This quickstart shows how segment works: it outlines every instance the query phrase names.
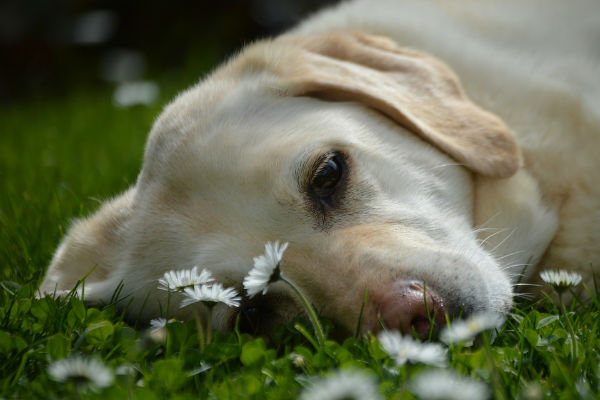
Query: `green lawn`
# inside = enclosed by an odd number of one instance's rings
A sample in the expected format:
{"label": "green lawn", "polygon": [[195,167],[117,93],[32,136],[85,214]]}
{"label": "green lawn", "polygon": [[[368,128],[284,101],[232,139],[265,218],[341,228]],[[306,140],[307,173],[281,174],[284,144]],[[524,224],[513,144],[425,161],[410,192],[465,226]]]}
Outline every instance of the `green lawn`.
{"label": "green lawn", "polygon": [[[302,319],[278,328],[268,340],[234,332],[230,334],[212,333],[210,340],[197,321],[168,324],[166,336],[158,337],[145,327],[128,325],[113,304],[100,308],[88,308],[76,297],[35,299],[33,295],[55,248],[70,220],[96,209],[101,200],[117,193],[133,183],[140,167],[145,137],[162,105],[179,90],[194,82],[201,73],[188,71],[184,76],[160,78],[161,100],[156,106],[119,109],[111,104],[111,89],[78,90],[65,98],[25,101],[0,109],[0,398],[137,398],[218,398],[283,399],[294,398],[321,377],[331,375],[340,370],[362,373],[373,378],[380,396],[389,399],[413,399],[413,382],[421,373],[439,368],[417,363],[398,366],[383,351],[375,337],[351,338],[342,343],[328,340],[322,348],[311,344],[311,324]],[[470,347],[455,345],[448,349],[449,369],[487,385],[491,397],[500,399],[597,398],[599,387],[599,299],[595,296],[586,305],[576,301],[571,307],[570,321],[551,300],[521,304],[512,313],[499,333],[486,332]],[[78,380],[60,383],[50,378],[47,367],[61,359],[78,355],[98,359],[116,375],[109,387],[95,389]],[[576,352],[572,349],[569,320],[575,332]],[[460,387],[453,394],[461,395]]]}

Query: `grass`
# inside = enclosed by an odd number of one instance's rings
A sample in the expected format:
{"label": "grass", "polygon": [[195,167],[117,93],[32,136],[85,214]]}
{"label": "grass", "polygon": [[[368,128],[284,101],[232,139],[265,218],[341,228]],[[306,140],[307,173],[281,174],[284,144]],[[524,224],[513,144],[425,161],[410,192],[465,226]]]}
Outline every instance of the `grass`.
{"label": "grass", "polygon": [[[398,366],[382,351],[375,337],[351,338],[341,343],[328,339],[322,349],[306,340],[312,329],[307,321],[299,319],[276,329],[267,340],[235,332],[224,334],[214,332],[208,345],[196,321],[168,324],[166,335],[159,337],[144,326],[129,325],[114,303],[91,309],[75,297],[35,299],[34,293],[56,246],[70,220],[96,209],[101,200],[119,192],[134,182],[140,167],[145,137],[162,105],[117,109],[110,102],[111,91],[107,88],[91,91],[79,90],[67,97],[50,101],[32,100],[0,110],[0,287],[0,398],[113,398],[158,399],[166,398],[271,399],[295,398],[313,379],[347,369],[362,371],[376,379],[379,393],[386,399],[413,399],[409,383],[423,371],[435,368],[419,364]],[[486,384],[493,398],[502,399],[594,399],[599,391],[600,330],[599,297],[592,287],[592,300],[585,303],[575,301],[565,313],[550,298],[534,303],[523,303],[513,309],[500,333],[484,333],[472,347],[455,345],[448,348],[449,368]],[[98,358],[118,374],[110,387],[93,391],[76,382],[57,383],[48,376],[47,368],[54,361],[76,355]],[[171,78],[161,79],[162,103],[195,79]],[[575,334],[576,356],[572,350],[569,322]]]}

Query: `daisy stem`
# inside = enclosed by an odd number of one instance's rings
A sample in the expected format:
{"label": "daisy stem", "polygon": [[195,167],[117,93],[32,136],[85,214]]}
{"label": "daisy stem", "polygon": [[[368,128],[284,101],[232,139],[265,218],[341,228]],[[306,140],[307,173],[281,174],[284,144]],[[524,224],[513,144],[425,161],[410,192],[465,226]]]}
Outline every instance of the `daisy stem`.
{"label": "daisy stem", "polygon": [[323,348],[325,341],[325,336],[317,315],[314,309],[310,303],[309,303],[304,295],[297,286],[291,281],[287,279],[281,275],[280,278],[283,282],[287,283],[296,293],[304,305],[308,315],[313,325],[317,338],[319,345]]}
{"label": "daisy stem", "polygon": [[572,325],[567,311],[563,301],[562,300],[562,293],[557,294],[559,298],[559,302],[561,310],[565,317],[567,325],[567,328],[571,337],[571,355],[574,361],[578,358],[578,351],[574,329]]}
{"label": "daisy stem", "polygon": [[171,342],[171,335],[169,334],[169,330],[167,326],[169,322],[170,307],[170,303],[172,292],[169,290],[167,293],[167,301],[165,317],[165,322],[166,320],[164,327],[163,327],[166,335],[165,340],[165,350],[167,355],[170,354]]}
{"label": "daisy stem", "polygon": [[368,289],[365,289],[361,306],[358,319],[354,337],[357,338],[359,337],[360,333],[362,318],[364,310],[365,305],[367,301],[368,293]]}
{"label": "daisy stem", "polygon": [[194,309],[194,315],[195,317],[198,334],[198,338],[201,352],[204,352],[206,344],[206,339],[205,334],[204,327],[197,312]]}
{"label": "daisy stem", "polygon": [[211,343],[212,335],[212,307],[207,307],[209,308],[209,312],[208,314],[206,323],[207,327],[206,332],[206,345],[208,345]]}
{"label": "daisy stem", "polygon": [[294,328],[299,332],[312,344],[315,349],[315,350],[320,351],[321,347],[315,340],[314,336],[309,333],[304,326],[299,323],[295,323],[297,324],[294,324]]}
{"label": "daisy stem", "polygon": [[82,398],[81,393],[82,390],[81,385],[76,383],[75,386],[75,391],[74,389],[75,394],[75,398],[76,400],[80,400]]}

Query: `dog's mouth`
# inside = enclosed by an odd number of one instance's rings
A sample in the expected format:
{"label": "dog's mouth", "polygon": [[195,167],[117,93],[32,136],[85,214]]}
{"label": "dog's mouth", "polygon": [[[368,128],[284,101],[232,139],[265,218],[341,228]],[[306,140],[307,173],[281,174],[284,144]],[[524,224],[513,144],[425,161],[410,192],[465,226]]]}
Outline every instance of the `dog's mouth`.
{"label": "dog's mouth", "polygon": [[[453,301],[447,290],[440,290],[420,281],[400,279],[382,287],[383,290],[374,290],[365,314],[357,315],[361,320],[358,324],[354,323],[354,330],[378,332],[384,329],[398,330],[404,334],[417,336],[424,340],[436,338],[448,319],[463,318],[473,313],[473,307],[466,303]],[[292,297],[281,292],[263,295],[258,295],[251,299],[245,298],[235,313],[231,315],[229,322],[230,329],[236,329],[240,332],[255,336],[270,337],[278,327],[289,323],[296,317],[305,315],[300,305],[296,303]],[[344,338],[351,334],[350,327],[330,314],[323,317],[328,321],[328,335],[333,338]]]}
{"label": "dog's mouth", "polygon": [[273,306],[277,300],[267,295],[265,296],[258,296],[252,299],[244,299],[237,313],[233,315],[231,323],[234,326],[242,333],[247,333],[252,335],[263,336],[267,335],[272,332],[275,327],[285,321],[284,316]]}
{"label": "dog's mouth", "polygon": [[[277,333],[280,328],[291,329],[290,323],[295,324],[298,318],[308,318],[306,314],[291,298],[284,296],[268,294],[264,296],[258,296],[253,299],[247,299],[243,300],[237,313],[232,316],[230,326],[237,329],[240,333],[246,333],[252,336],[260,336],[270,341]],[[328,317],[320,316],[321,323],[327,324],[327,336],[331,339],[340,340],[344,340],[352,333],[338,323]],[[308,324],[308,319],[303,320]]]}
{"label": "dog's mouth", "polygon": [[[443,299],[430,287],[426,289],[416,281],[396,281],[376,302],[377,314],[370,316],[362,316],[363,323],[368,331],[377,332],[382,329],[390,329],[399,330],[406,334],[415,334],[423,339],[436,335],[445,322],[447,314]],[[256,336],[269,336],[278,325],[287,323],[303,313],[289,297],[279,294],[270,294],[264,295],[259,295],[251,299],[245,297],[236,313],[231,316],[230,327],[235,328],[240,332]],[[330,320],[333,324],[330,334],[344,338],[349,332],[341,326]]]}

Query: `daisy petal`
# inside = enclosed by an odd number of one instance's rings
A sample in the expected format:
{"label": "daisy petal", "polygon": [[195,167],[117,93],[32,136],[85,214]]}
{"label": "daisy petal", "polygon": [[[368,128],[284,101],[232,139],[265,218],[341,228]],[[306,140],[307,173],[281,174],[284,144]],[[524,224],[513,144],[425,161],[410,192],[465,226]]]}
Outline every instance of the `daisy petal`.
{"label": "daisy petal", "polygon": [[576,286],[580,283],[582,279],[581,275],[575,272],[570,272],[563,270],[546,270],[540,273],[540,278],[545,282],[549,284],[554,287],[557,292],[561,292],[570,287]]}
{"label": "daisy petal", "polygon": [[176,270],[172,270],[167,272],[158,280],[159,284],[158,288],[162,290],[173,291],[181,291],[188,287],[192,287],[196,285],[201,285],[213,282],[214,278],[209,270],[203,269],[198,275],[198,267],[194,266],[192,269]]}
{"label": "daisy petal", "polygon": [[472,340],[479,334],[484,331],[501,327],[504,321],[503,316],[497,313],[483,312],[475,314],[463,321],[455,321],[448,327],[444,328],[440,334],[440,340],[445,343],[453,343]]}
{"label": "daisy petal", "polygon": [[334,375],[316,382],[314,385],[304,390],[300,396],[300,400],[342,400],[346,399],[361,400],[379,400],[381,397],[378,392],[375,380],[371,377],[357,371],[340,371]]}
{"label": "daisy petal", "polygon": [[239,296],[237,292],[234,288],[225,288],[219,283],[208,285],[197,285],[192,288],[185,288],[184,293],[185,297],[182,301],[180,307],[184,307],[197,302],[203,302],[205,305],[210,306],[220,302],[225,304],[230,307],[239,307],[241,298]]}
{"label": "daisy petal", "polygon": [[59,382],[75,381],[89,385],[93,387],[102,388],[110,386],[114,378],[112,370],[107,367],[101,362],[95,359],[89,359],[77,356],[72,358],[59,360],[49,365],[47,372],[52,379]]}
{"label": "daisy petal", "polygon": [[384,351],[395,361],[398,366],[404,365],[408,361],[415,363],[422,363],[442,367],[446,366],[447,362],[446,351],[440,344],[434,343],[422,343],[414,340],[408,336],[404,336],[396,331],[385,331],[378,334],[378,339]]}
{"label": "daisy petal", "polygon": [[250,298],[254,297],[258,293],[266,294],[268,289],[269,284],[278,280],[280,272],[280,263],[284,253],[288,246],[287,242],[280,246],[278,240],[274,243],[268,242],[265,246],[265,253],[254,258],[254,267],[244,279],[243,284]]}
{"label": "daisy petal", "polygon": [[470,378],[462,377],[451,371],[445,370],[427,370],[420,374],[413,380],[409,386],[410,390],[420,398],[431,400],[483,400],[488,398],[489,394],[488,386],[484,383]]}

